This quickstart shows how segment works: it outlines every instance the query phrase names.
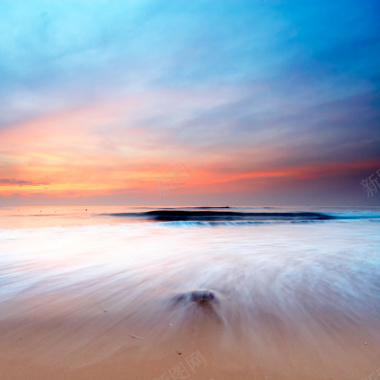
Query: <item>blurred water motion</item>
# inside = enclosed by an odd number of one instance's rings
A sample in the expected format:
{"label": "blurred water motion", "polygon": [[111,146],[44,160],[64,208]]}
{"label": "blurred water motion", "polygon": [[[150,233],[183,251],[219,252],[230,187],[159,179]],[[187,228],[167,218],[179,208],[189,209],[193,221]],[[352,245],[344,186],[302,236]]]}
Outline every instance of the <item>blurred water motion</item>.
{"label": "blurred water motion", "polygon": [[[218,346],[219,358],[228,357],[225,366],[235,364],[243,357],[249,357],[253,363],[274,362],[297,369],[297,360],[308,355],[321,367],[332,365],[349,372],[357,361],[372,363],[379,355],[380,329],[380,244],[379,223],[374,219],[331,220],[308,223],[271,223],[255,225],[207,225],[131,222],[123,223],[119,220],[93,216],[94,225],[87,224],[88,216],[83,216],[85,223],[73,225],[73,213],[59,218],[72,221],[64,226],[0,229],[0,327],[1,339],[0,346],[9,356],[20,355],[32,360],[78,366],[104,358],[124,348],[136,347],[163,357],[171,341],[194,339],[205,347]],[[211,290],[217,295],[218,302],[202,305],[192,301],[173,302],[178,295],[198,289]],[[331,354],[338,358],[350,357],[351,364],[330,361]],[[32,216],[25,222],[30,224],[41,216]],[[363,341],[372,347],[370,351],[363,350]],[[136,339],[132,336],[142,337],[146,340]]]}

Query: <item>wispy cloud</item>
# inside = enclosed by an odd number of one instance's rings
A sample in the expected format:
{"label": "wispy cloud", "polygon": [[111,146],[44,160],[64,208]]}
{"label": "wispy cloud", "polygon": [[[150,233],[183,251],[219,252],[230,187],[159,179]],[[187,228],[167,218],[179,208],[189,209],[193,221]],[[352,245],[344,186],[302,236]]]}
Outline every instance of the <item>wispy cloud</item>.
{"label": "wispy cloud", "polygon": [[5,186],[16,185],[21,187],[22,186],[45,186],[50,184],[47,182],[40,182],[40,183],[32,181],[28,181],[11,179],[0,179],[0,186]]}

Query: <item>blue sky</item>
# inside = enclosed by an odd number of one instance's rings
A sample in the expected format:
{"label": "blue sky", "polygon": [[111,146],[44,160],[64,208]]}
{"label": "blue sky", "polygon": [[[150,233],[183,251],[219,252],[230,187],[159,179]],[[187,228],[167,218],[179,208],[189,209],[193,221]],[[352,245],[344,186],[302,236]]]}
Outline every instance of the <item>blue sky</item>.
{"label": "blue sky", "polygon": [[[115,197],[111,191],[124,192],[119,201],[133,198],[133,203],[156,201],[149,189],[174,164],[197,151],[208,159],[208,171],[192,189],[180,189],[169,199],[172,203],[205,200],[218,189],[231,201],[289,203],[298,200],[302,191],[305,203],[339,202],[344,190],[346,203],[369,202],[361,192],[359,182],[380,167],[379,69],[380,65],[380,2],[374,1],[191,1],[2,1],[0,5],[0,176],[5,202],[11,202],[12,197],[22,202],[32,198],[98,197],[96,203]],[[79,172],[94,171],[94,165],[71,168],[72,161],[85,161],[86,156],[98,161],[98,172],[115,170],[115,177],[120,176],[119,167],[129,181],[111,181],[109,191],[96,187],[105,177],[83,181]],[[50,179],[51,188],[11,188],[10,182],[46,183],[45,177]],[[78,192],[70,196],[57,189],[64,181]],[[307,197],[303,181],[308,166],[310,171]],[[265,183],[257,184],[257,176],[271,172]],[[271,188],[284,185],[285,192],[271,194]],[[110,155],[113,161],[104,166],[102,158]],[[20,141],[20,146],[9,146],[13,141]],[[77,113],[90,110],[78,119]],[[34,132],[39,139],[31,141]],[[84,149],[80,142],[88,141]],[[53,160],[51,152],[58,152]],[[78,136],[74,142],[69,136]],[[40,158],[35,162],[36,151]]]}

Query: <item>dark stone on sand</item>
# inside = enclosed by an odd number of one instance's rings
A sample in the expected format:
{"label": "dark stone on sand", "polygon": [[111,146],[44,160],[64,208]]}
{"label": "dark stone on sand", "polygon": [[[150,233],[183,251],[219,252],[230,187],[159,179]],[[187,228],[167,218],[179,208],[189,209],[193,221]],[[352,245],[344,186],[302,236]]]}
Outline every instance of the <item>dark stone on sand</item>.
{"label": "dark stone on sand", "polygon": [[199,305],[204,305],[208,304],[212,302],[217,302],[217,297],[215,293],[213,291],[209,290],[194,290],[196,291],[184,292],[186,293],[177,294],[174,298],[175,303],[182,302],[194,302],[198,304]]}

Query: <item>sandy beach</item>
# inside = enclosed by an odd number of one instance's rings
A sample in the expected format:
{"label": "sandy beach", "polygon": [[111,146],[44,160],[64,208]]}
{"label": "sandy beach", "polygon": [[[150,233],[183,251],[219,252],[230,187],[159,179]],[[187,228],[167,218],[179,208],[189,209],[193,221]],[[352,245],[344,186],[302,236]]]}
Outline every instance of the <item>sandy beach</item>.
{"label": "sandy beach", "polygon": [[[1,335],[7,337],[0,342],[0,379],[18,380],[73,379],[77,380],[104,379],[200,379],[204,380],[257,379],[294,379],[298,380],[325,379],[349,380],[364,379],[378,369],[380,350],[379,331],[361,328],[353,322],[344,327],[330,324],[328,331],[309,330],[310,326],[307,322],[287,325],[279,318],[269,314],[263,314],[251,321],[254,326],[238,324],[227,327],[201,306],[194,305],[193,313],[182,321],[169,318],[157,319],[153,317],[148,321],[138,322],[140,315],[130,318],[110,309],[106,312],[87,305],[87,318],[81,321],[79,317],[61,319],[59,315],[37,323],[25,315],[12,323],[2,323],[0,327]],[[66,313],[74,312],[68,307]]]}
{"label": "sandy beach", "polygon": [[380,353],[378,251],[379,237],[376,223],[367,220],[289,223],[285,221],[260,224],[212,225],[192,222],[135,223],[104,225],[104,217],[93,217],[99,224],[72,226],[65,215],[67,226],[0,230],[1,297],[0,302],[0,380],[88,379],[135,380],[199,379],[204,380],[261,379],[266,380],[350,380],[373,379],[380,366]]}

